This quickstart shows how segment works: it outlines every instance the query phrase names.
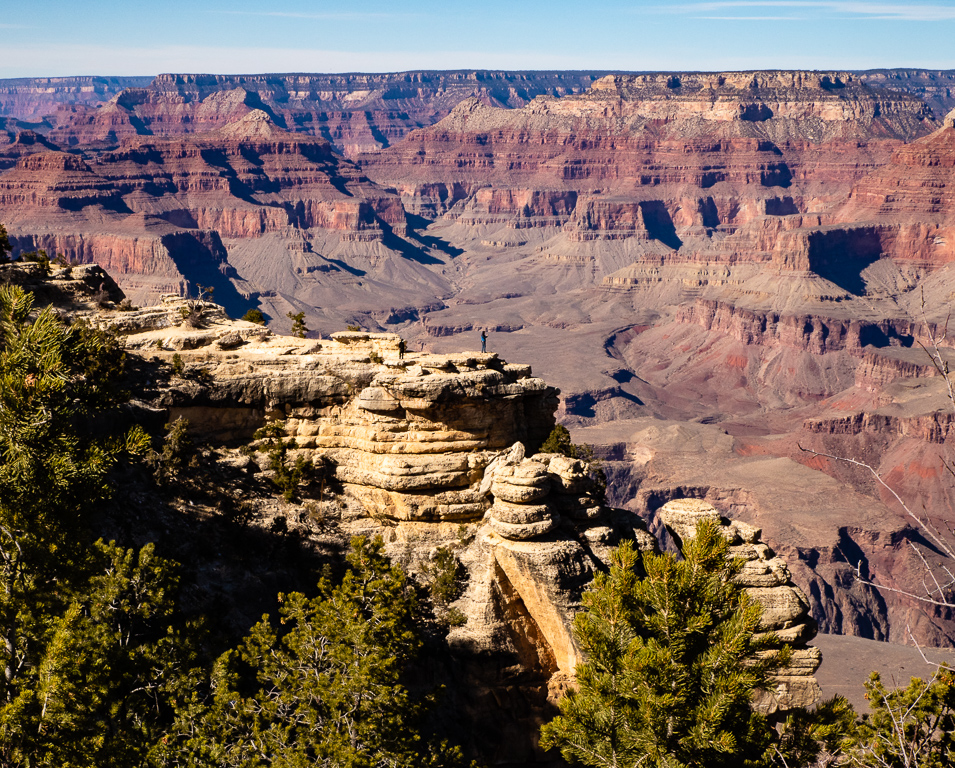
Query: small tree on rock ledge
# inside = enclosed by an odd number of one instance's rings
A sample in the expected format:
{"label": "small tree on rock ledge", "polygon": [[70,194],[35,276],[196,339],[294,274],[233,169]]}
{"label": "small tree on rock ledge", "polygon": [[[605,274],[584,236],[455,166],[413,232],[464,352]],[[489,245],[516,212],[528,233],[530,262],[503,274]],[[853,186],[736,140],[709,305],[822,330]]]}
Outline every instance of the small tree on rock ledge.
{"label": "small tree on rock ledge", "polygon": [[[754,637],[762,611],[733,580],[741,565],[726,558],[728,545],[715,525],[705,521],[698,526],[696,538],[686,544],[683,561],[670,554],[639,554],[628,541],[614,551],[609,574],[599,574],[583,599],[585,609],[574,620],[574,634],[588,658],[577,667],[577,688],[560,701],[560,715],[542,729],[542,747],[560,750],[566,759],[592,766],[622,768],[628,766],[732,768],[765,765],[764,756],[775,740],[767,720],[751,709],[751,694],[768,686],[768,674],[781,660],[771,655],[757,656],[770,639]],[[638,575],[641,564],[648,575],[642,579]]]}
{"label": "small tree on rock ledge", "polygon": [[305,316],[304,311],[297,313],[288,312],[287,317],[292,320],[291,335],[301,338],[306,338],[308,331],[308,329],[304,321]]}

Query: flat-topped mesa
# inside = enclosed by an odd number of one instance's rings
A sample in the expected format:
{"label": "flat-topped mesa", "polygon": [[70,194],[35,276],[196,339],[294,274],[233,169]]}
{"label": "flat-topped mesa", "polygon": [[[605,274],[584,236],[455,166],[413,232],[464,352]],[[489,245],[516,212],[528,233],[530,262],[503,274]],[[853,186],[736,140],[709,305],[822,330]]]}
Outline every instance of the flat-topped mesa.
{"label": "flat-topped mesa", "polygon": [[[743,567],[735,579],[764,610],[758,629],[763,632],[772,633],[783,643],[792,646],[791,655],[786,664],[774,674],[775,689],[757,693],[754,703],[759,711],[768,714],[812,705],[822,694],[814,675],[822,660],[820,649],[806,645],[816,635],[816,623],[809,614],[810,606],[805,594],[792,581],[788,565],[760,540],[761,530],[749,524],[724,518],[710,503],[697,499],[679,499],[668,502],[656,513],[679,545],[695,537],[698,523],[707,520],[717,523],[730,546],[727,557],[743,559]],[[778,651],[765,651],[772,655]]]}
{"label": "flat-topped mesa", "polygon": [[646,98],[655,95],[674,97],[695,95],[701,92],[714,96],[728,96],[742,93],[769,92],[807,92],[824,97],[824,93],[833,96],[843,91],[868,87],[853,73],[834,71],[830,72],[789,70],[756,70],[735,72],[710,72],[623,74],[608,75],[595,81],[591,88],[592,92],[615,92],[626,98]]}
{"label": "flat-topped mesa", "polygon": [[[759,71],[750,72],[632,75],[612,75],[599,79],[584,97],[604,101],[608,98],[635,103],[668,103],[676,113],[695,114],[706,120],[760,123],[776,118],[805,119],[813,118],[826,122],[862,121],[868,124],[879,118],[888,125],[903,121],[894,127],[906,131],[912,120],[931,120],[931,110],[920,100],[911,94],[871,88],[849,72]],[[812,140],[812,130],[807,136]]]}

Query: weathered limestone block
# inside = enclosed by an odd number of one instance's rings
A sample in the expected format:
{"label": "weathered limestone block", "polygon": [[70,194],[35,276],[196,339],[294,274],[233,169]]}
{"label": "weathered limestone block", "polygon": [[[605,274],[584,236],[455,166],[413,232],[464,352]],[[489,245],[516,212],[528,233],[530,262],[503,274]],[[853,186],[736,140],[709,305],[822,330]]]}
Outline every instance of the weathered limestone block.
{"label": "weathered limestone block", "polygon": [[417,521],[421,523],[456,522],[468,522],[481,520],[489,506],[487,498],[473,489],[446,490],[429,493],[414,493],[388,490],[365,485],[345,484],[344,489],[347,494],[356,500],[375,517],[401,521]]}
{"label": "weathered limestone block", "polygon": [[710,503],[696,499],[682,499],[668,502],[656,513],[680,546],[693,538],[699,521],[710,520],[720,525],[722,534],[730,544],[728,556],[745,561],[736,580],[764,610],[758,627],[761,633],[772,633],[779,641],[793,646],[791,661],[774,675],[774,690],[757,693],[755,702],[757,709],[767,714],[810,705],[820,697],[821,691],[813,675],[821,662],[821,652],[816,648],[805,646],[816,635],[816,625],[810,614],[810,607],[805,595],[792,581],[787,564],[760,541],[760,529],[740,521],[726,520]]}
{"label": "weathered limestone block", "polygon": [[[180,326],[184,301],[171,296],[160,308],[112,314],[130,349],[141,349],[171,364],[176,349],[188,375],[174,379],[161,396],[159,405],[187,416],[195,433],[222,435],[215,416],[230,409],[242,412],[228,432],[229,439],[251,440],[252,433],[267,420],[281,420],[299,456],[329,462],[336,478],[372,517],[406,520],[479,520],[491,503],[485,498],[493,479],[485,476],[485,466],[507,448],[525,442],[540,444],[552,428],[557,391],[531,376],[527,366],[509,366],[493,354],[423,355],[407,352],[404,360],[398,360],[399,335],[347,332],[322,341],[272,336],[267,330],[250,323],[229,320],[219,308],[207,303],[200,330]],[[530,465],[502,474],[495,496],[516,502],[537,502],[548,495],[550,479],[545,466]],[[556,526],[557,513],[519,525],[532,525],[510,535],[537,535]]]}
{"label": "weathered limestone block", "polygon": [[519,465],[502,467],[494,473],[491,488],[492,494],[498,499],[519,504],[523,504],[542,499],[550,493],[550,483],[546,467],[538,462],[526,460]]}
{"label": "weathered limestone block", "polygon": [[[817,647],[794,648],[791,652],[789,662],[773,676],[774,688],[757,696],[756,705],[767,714],[807,706],[805,702],[817,700],[821,693],[814,674],[822,662],[822,653]],[[775,650],[759,654],[763,658],[774,655]]]}
{"label": "weathered limestone block", "polygon": [[527,524],[555,518],[553,511],[547,504],[517,504],[500,499],[496,499],[492,508],[494,518],[502,522],[510,524]]}
{"label": "weathered limestone block", "polygon": [[791,574],[785,561],[773,553],[768,546],[761,543],[747,544],[730,547],[729,554],[733,557],[744,559],[743,567],[737,578],[737,582],[746,587],[770,587],[784,585],[791,582]]}
{"label": "weathered limestone block", "polygon": [[514,541],[525,541],[535,539],[555,529],[559,519],[552,517],[521,523],[506,523],[492,516],[488,520],[488,524],[497,534],[506,539]]}
{"label": "weathered limestone block", "polygon": [[396,411],[401,409],[401,403],[392,393],[385,388],[381,387],[365,387],[358,396],[357,406],[362,409],[368,411],[387,412]]}
{"label": "weathered limestone block", "polygon": [[493,565],[497,581],[517,593],[554,659],[559,673],[572,674],[582,655],[572,635],[572,620],[580,605],[580,594],[593,577],[594,565],[581,546],[573,540],[540,541],[530,542],[509,540],[498,536],[496,530],[483,534],[483,540],[493,553]]}
{"label": "weathered limestone block", "polygon": [[413,491],[447,489],[465,486],[470,484],[468,459],[466,454],[416,455],[370,454],[363,452],[349,452],[332,449],[325,452],[336,465],[336,475],[342,482],[379,488],[391,491]]}
{"label": "weathered limestone block", "polygon": [[488,513],[488,524],[497,534],[507,539],[518,541],[534,539],[552,531],[558,524],[561,516],[546,501],[550,496],[551,484],[546,465],[532,459],[523,458],[524,449],[515,445],[504,455],[498,457],[487,467],[486,476],[490,476],[490,485],[485,479],[480,488],[486,488],[496,497]]}
{"label": "weathered limestone block", "polygon": [[540,454],[540,458],[547,457],[547,468],[555,480],[554,487],[558,493],[577,495],[591,490],[592,482],[588,476],[584,462],[557,454]]}
{"label": "weathered limestone block", "polygon": [[228,331],[218,335],[215,341],[215,345],[218,349],[227,350],[236,349],[245,343],[245,340],[241,334],[236,331]]}
{"label": "weathered limestone block", "polygon": [[810,608],[808,602],[802,592],[798,587],[787,585],[772,587],[746,587],[746,592],[762,606],[763,612],[760,624],[760,629],[771,631],[792,627],[808,616]]}
{"label": "weathered limestone block", "polygon": [[698,499],[677,499],[667,503],[657,513],[669,532],[677,539],[677,544],[682,547],[682,542],[691,540],[694,536],[698,523],[704,520],[709,520],[718,524],[722,523],[722,518],[718,511],[708,503]]}

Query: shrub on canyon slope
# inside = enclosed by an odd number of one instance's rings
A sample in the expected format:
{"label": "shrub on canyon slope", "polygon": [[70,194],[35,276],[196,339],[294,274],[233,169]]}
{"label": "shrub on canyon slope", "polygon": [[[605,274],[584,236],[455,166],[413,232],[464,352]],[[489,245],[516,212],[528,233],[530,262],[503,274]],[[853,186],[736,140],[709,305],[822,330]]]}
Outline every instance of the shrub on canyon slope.
{"label": "shrub on canyon slope", "polygon": [[242,320],[260,325],[265,325],[266,321],[265,317],[261,310],[257,308],[251,308],[243,315]]}
{"label": "shrub on canyon slope", "polygon": [[875,672],[866,683],[866,696],[872,710],[858,722],[846,744],[842,764],[862,768],[903,766],[907,768],[946,768],[955,764],[955,673],[947,667],[941,667],[929,682],[914,677],[906,688],[888,690]]}
{"label": "shrub on canyon slope", "polygon": [[305,315],[304,311],[293,314],[291,311],[287,313],[287,317],[292,320],[291,335],[301,338],[307,338],[308,329],[305,323]]}
{"label": "shrub on canyon slope", "polygon": [[556,453],[571,458],[579,459],[587,465],[589,476],[593,482],[594,494],[601,502],[605,499],[607,487],[607,478],[600,459],[595,458],[593,446],[588,444],[576,444],[572,442],[570,433],[562,424],[556,424],[548,437],[538,451],[542,453]]}

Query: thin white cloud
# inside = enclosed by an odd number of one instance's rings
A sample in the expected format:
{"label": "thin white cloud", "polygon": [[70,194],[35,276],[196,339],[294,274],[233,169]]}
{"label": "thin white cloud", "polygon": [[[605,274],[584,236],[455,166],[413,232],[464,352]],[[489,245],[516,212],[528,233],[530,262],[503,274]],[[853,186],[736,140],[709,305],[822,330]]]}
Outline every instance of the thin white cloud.
{"label": "thin white cloud", "polygon": [[[715,2],[701,2],[673,5],[659,10],[663,13],[694,14],[702,14],[739,9],[805,9],[845,15],[850,17],[880,20],[933,22],[955,20],[955,7],[950,5],[911,3],[883,3],[812,0],[720,0]],[[744,21],[747,16],[734,17]]]}
{"label": "thin white cloud", "polygon": [[331,21],[383,21],[401,18],[408,18],[419,14],[382,13],[362,12],[318,13],[279,12],[267,11],[241,11],[219,10],[210,12],[216,14],[280,18]]}
{"label": "thin white cloud", "polygon": [[867,58],[836,51],[823,55],[812,52],[781,52],[771,57],[701,50],[692,56],[677,50],[667,53],[649,50],[594,53],[559,51],[516,51],[449,50],[369,52],[292,49],[273,47],[252,48],[192,46],[126,47],[52,44],[0,46],[0,78],[93,75],[156,75],[164,72],[230,74],[287,73],[396,72],[414,70],[491,69],[554,69],[640,71],[735,71],[765,69],[864,69],[890,66],[941,69],[955,68],[955,51],[939,53],[931,59],[899,58],[887,63],[882,52],[873,50]]}
{"label": "thin white cloud", "polygon": [[781,16],[775,15],[753,16],[742,16],[713,15],[709,16],[702,16],[696,17],[705,20],[747,21],[799,21],[807,19],[803,16]]}
{"label": "thin white cloud", "polygon": [[257,48],[189,46],[124,47],[77,44],[15,45],[0,46],[0,78],[93,75],[155,75],[161,73],[209,73],[216,74],[390,72],[441,69],[635,69],[647,67],[630,64],[630,56],[618,55],[600,56],[558,52],[524,51],[503,52],[474,50],[382,51],[337,51],[263,47]]}

